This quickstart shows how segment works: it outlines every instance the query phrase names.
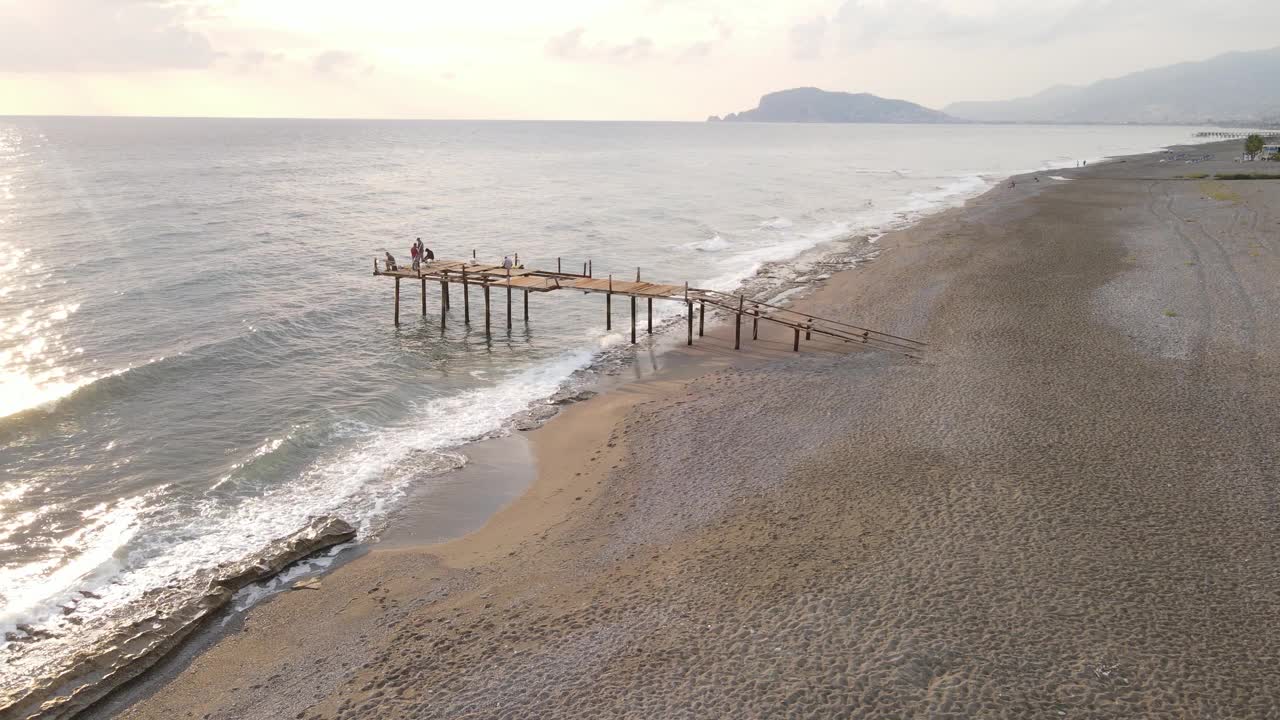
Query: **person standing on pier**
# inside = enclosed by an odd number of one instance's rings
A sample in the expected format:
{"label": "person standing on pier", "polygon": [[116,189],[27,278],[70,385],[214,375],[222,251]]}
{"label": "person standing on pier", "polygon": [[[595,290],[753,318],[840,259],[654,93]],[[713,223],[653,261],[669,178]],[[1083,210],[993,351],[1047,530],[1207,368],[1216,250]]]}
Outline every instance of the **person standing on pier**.
{"label": "person standing on pier", "polygon": [[421,258],[419,246],[416,242],[415,244],[411,246],[411,251],[412,268],[415,272],[420,270],[420,260]]}

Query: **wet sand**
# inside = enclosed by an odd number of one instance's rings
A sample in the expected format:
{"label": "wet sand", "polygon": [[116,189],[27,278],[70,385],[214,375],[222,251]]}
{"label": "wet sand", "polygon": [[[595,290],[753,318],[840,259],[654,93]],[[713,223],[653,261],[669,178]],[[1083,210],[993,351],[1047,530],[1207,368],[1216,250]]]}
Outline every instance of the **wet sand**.
{"label": "wet sand", "polygon": [[768,332],[737,354],[722,326],[691,351],[675,350],[663,370],[576,405],[529,435],[538,472],[530,489],[473,534],[439,545],[378,548],[323,578],[320,589],[290,592],[249,612],[240,632],[224,637],[157,691],[118,713],[125,718],[1213,717],[1259,718],[1280,716],[1280,476],[1276,465],[1280,410],[1280,181],[1192,181],[1175,175],[1240,169],[1229,162],[1177,166],[1148,157],[1021,180],[880,241],[885,250],[872,265],[836,275],[799,304],[932,344],[923,361],[813,342],[793,355],[789,337]]}

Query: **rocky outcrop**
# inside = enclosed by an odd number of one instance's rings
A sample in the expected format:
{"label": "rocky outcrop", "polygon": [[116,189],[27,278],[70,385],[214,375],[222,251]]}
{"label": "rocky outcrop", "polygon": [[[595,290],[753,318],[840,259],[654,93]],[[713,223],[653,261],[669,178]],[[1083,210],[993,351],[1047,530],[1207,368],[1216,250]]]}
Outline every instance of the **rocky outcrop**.
{"label": "rocky outcrop", "polygon": [[[958,121],[944,113],[902,100],[888,99],[865,93],[854,94],[841,92],[830,92],[811,87],[792,89],[771,93],[762,97],[757,108],[724,116],[723,121],[825,123],[945,123]],[[719,121],[723,119],[713,116],[708,121]]]}
{"label": "rocky outcrop", "polygon": [[227,606],[237,591],[253,583],[270,578],[289,565],[317,552],[354,539],[357,530],[344,520],[319,516],[298,532],[273,542],[255,557],[219,567],[203,594],[178,607],[145,617],[118,631],[109,641],[74,658],[58,676],[49,678],[20,697],[0,698],[0,718],[60,720],[75,715],[154,665],[217,612]]}

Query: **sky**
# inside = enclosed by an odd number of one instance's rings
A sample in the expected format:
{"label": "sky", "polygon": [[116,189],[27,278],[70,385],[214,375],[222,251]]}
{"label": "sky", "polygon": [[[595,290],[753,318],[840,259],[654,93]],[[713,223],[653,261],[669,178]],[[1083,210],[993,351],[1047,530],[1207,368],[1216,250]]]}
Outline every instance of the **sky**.
{"label": "sky", "polygon": [[257,0],[0,0],[0,114],[635,120],[692,120],[752,108],[765,92],[799,86],[879,94],[939,108],[955,100],[1011,99],[1059,84],[1082,84],[1151,67],[1279,45],[1280,2],[1273,0],[790,0]]}

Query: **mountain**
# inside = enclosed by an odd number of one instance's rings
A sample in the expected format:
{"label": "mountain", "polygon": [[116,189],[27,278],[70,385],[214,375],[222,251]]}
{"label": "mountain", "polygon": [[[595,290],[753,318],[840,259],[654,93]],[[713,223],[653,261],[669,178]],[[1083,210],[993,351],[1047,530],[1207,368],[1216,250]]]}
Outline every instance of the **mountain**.
{"label": "mountain", "polygon": [[[865,93],[856,94],[824,91],[817,88],[807,87],[773,92],[762,97],[757,108],[727,115],[722,121],[769,122],[853,123],[944,123],[957,121],[944,113],[902,100],[888,99]],[[723,118],[711,116],[708,121],[719,121]]]}
{"label": "mountain", "polygon": [[955,103],[944,109],[950,115],[970,121],[1008,122],[1115,123],[1223,123],[1256,124],[1280,121],[1280,47],[1270,50],[1228,53],[1204,61],[1183,63],[1100,81],[1084,87],[1057,86],[1033,96],[1008,101]]}

